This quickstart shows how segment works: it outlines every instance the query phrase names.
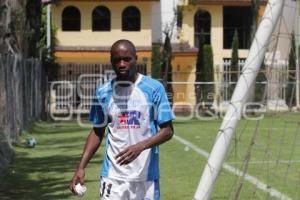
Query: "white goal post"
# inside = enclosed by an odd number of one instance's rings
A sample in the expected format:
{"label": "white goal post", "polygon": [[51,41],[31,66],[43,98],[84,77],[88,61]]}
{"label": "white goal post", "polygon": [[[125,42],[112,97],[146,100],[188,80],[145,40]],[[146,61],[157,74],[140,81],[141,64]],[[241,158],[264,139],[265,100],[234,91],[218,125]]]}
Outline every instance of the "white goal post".
{"label": "white goal post", "polygon": [[262,63],[263,62],[268,45],[269,39],[276,26],[278,19],[282,12],[284,1],[282,0],[269,0],[266,9],[256,33],[253,41],[241,75],[238,81],[230,102],[227,112],[219,130],[216,141],[213,147],[204,170],[198,186],[194,196],[194,200],[207,200],[209,199],[218,175],[219,174],[228,151],[231,140],[241,115],[242,110],[247,100],[249,93],[248,89],[250,88],[255,81],[256,76]]}

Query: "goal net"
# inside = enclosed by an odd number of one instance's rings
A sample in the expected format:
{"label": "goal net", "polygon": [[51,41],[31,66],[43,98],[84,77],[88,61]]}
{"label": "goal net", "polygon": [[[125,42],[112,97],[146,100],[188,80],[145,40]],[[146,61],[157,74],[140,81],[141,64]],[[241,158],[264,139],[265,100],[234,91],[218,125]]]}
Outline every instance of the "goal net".
{"label": "goal net", "polygon": [[[225,103],[224,99],[220,99],[212,104],[216,110],[226,107],[226,115],[217,117],[223,118],[215,143],[212,148],[198,186],[194,196],[194,200],[218,199],[300,199],[300,193],[300,134],[300,115],[296,112],[299,107],[299,100],[298,63],[296,57],[289,56],[298,50],[292,46],[296,43],[292,38],[297,37],[298,27],[294,28],[298,17],[298,6],[288,1],[276,0],[270,0],[251,46],[249,55],[241,72],[237,84],[228,82],[227,85],[234,85],[235,89],[230,100]],[[229,92],[223,82],[213,86],[223,88],[222,92]],[[290,16],[290,12],[295,14]]]}

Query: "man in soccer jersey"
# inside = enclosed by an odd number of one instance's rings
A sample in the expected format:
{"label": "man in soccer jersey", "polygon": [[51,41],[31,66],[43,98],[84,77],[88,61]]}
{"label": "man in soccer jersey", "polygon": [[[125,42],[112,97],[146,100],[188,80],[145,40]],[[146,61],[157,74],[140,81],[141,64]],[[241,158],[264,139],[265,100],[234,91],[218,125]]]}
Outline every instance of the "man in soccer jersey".
{"label": "man in soccer jersey", "polygon": [[93,124],[93,128],[87,138],[83,153],[77,169],[70,183],[69,188],[76,195],[75,186],[78,183],[84,184],[85,168],[91,158],[97,150],[100,145],[106,131],[107,132],[106,143],[103,165],[101,174],[100,195],[101,200],[160,200],[159,181],[159,145],[171,139],[173,134],[173,128],[172,121],[174,117],[163,86],[157,81],[141,74],[137,73],[136,62],[137,58],[135,46],[129,40],[119,40],[111,46],[111,63],[116,74],[116,78],[97,88],[90,114],[90,120]]}

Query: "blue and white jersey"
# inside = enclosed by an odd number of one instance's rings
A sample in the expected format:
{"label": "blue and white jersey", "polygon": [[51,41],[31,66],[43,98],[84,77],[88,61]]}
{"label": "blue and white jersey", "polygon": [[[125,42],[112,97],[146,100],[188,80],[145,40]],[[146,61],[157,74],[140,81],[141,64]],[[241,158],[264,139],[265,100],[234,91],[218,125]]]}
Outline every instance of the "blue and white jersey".
{"label": "blue and white jersey", "polygon": [[175,118],[167,98],[164,88],[161,83],[149,77],[139,74],[135,83],[125,87],[117,84],[115,80],[109,81],[101,87],[97,88],[96,93],[96,97],[90,111],[90,119],[93,123],[94,127],[107,125],[108,133],[106,140],[106,149],[101,176],[117,179],[132,181],[138,181],[155,180],[159,178],[159,151],[158,146],[143,151],[134,161],[127,165],[120,165],[116,163],[115,156],[127,147],[134,144],[151,137],[158,132],[158,126]]}

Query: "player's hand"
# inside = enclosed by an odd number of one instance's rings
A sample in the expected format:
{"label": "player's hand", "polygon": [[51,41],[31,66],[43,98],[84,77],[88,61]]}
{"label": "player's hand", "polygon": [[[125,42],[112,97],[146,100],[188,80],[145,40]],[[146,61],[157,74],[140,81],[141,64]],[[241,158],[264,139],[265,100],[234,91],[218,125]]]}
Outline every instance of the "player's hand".
{"label": "player's hand", "polygon": [[117,164],[122,165],[128,164],[130,163],[137,158],[144,149],[144,145],[140,144],[142,143],[136,143],[138,144],[132,145],[130,146],[125,149],[116,155],[115,158],[117,160]]}
{"label": "player's hand", "polygon": [[77,170],[74,175],[70,182],[69,187],[70,191],[74,194],[77,195],[75,188],[75,186],[78,182],[82,185],[84,185],[85,170],[80,168],[78,169]]}

